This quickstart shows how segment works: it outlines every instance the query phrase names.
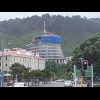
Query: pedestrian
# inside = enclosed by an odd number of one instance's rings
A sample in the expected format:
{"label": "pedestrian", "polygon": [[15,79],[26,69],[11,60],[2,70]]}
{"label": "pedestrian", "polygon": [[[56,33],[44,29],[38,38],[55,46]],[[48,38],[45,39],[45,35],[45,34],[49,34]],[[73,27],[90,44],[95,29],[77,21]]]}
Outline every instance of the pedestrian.
{"label": "pedestrian", "polygon": [[90,79],[87,84],[87,87],[91,87],[91,84]]}

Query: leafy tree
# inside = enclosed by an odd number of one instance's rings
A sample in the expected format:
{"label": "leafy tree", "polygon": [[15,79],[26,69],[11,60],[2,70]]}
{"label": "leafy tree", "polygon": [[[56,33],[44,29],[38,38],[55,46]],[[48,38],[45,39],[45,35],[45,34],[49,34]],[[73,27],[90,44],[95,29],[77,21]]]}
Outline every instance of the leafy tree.
{"label": "leafy tree", "polygon": [[14,63],[16,64],[12,64],[12,65],[10,69],[11,69],[11,73],[13,76],[13,80],[15,80],[17,74],[18,80],[19,81],[21,81],[23,77],[24,79],[25,74],[29,72],[29,68],[26,68],[25,66],[18,63]]}
{"label": "leafy tree", "polygon": [[96,33],[98,34],[93,35],[93,37],[89,38],[89,39],[79,45],[80,46],[76,48],[74,52],[75,56],[74,55],[73,61],[75,62],[76,59],[82,57],[87,60],[89,61],[89,65],[93,64],[94,68],[93,67],[94,71],[94,77],[99,76],[100,76],[100,66],[99,68],[100,62],[100,33]]}

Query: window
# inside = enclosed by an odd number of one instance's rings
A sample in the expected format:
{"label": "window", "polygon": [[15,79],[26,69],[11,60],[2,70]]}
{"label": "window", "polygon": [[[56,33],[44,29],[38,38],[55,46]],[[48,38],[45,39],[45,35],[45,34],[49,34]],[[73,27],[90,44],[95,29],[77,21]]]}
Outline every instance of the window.
{"label": "window", "polygon": [[7,67],[7,64],[6,65]]}
{"label": "window", "polygon": [[1,62],[0,65],[1,67]]}
{"label": "window", "polygon": [[1,56],[0,59],[1,61]]}
{"label": "window", "polygon": [[6,59],[7,61],[7,56]]}

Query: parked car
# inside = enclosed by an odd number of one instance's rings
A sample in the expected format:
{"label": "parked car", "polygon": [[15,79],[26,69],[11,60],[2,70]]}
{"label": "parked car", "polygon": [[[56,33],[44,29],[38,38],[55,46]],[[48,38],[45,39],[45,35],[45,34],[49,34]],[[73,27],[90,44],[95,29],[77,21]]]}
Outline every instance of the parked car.
{"label": "parked car", "polygon": [[73,87],[73,84],[71,80],[66,80],[68,81],[65,81],[64,87]]}
{"label": "parked car", "polygon": [[65,80],[63,79],[60,79],[56,80],[56,82],[65,82]]}
{"label": "parked car", "polygon": [[11,86],[8,87],[29,87],[27,86],[26,85],[24,82],[17,82],[19,83],[15,83]]}
{"label": "parked car", "polygon": [[100,82],[100,78],[97,78],[96,81]]}
{"label": "parked car", "polygon": [[70,81],[72,82],[70,83],[75,84],[75,81],[73,80]]}

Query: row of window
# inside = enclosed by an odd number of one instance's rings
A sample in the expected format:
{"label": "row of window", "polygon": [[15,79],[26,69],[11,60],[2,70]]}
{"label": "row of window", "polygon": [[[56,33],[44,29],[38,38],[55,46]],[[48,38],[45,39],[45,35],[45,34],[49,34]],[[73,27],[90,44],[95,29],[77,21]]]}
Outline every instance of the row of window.
{"label": "row of window", "polygon": [[[34,59],[25,59],[15,58],[11,58],[12,60],[16,60],[19,61],[17,60],[24,61],[32,61]],[[5,60],[9,60],[6,56]],[[0,60],[3,60],[1,58],[0,56]]]}
{"label": "row of window", "polygon": [[[28,65],[30,67],[33,65],[32,63],[30,64],[30,63],[26,63],[26,64],[24,63],[24,65]],[[5,62],[3,63],[3,66],[9,66],[7,65],[7,62]],[[42,61],[39,61],[39,63],[40,65],[44,63]],[[12,63],[17,63],[17,62],[12,62]],[[1,62],[0,62],[0,66],[1,66]],[[38,63],[38,61],[36,63]],[[19,63],[19,62],[18,63]],[[4,65],[5,64],[5,65]]]}
{"label": "row of window", "polygon": [[[7,64],[4,65],[7,66]],[[1,62],[0,65],[1,67]]]}

